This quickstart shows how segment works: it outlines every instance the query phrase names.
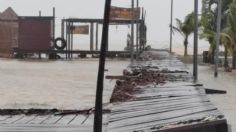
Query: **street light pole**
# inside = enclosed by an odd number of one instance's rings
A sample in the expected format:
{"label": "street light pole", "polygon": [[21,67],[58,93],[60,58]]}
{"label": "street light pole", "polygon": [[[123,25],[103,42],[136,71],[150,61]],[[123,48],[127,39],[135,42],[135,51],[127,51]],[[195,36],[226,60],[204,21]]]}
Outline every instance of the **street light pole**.
{"label": "street light pole", "polygon": [[133,64],[134,60],[134,0],[132,0],[131,9],[132,7],[132,17],[131,20],[132,18],[131,25],[131,66]]}
{"label": "street light pole", "polygon": [[[137,20],[136,25],[136,60],[138,60],[138,56],[140,51],[139,50],[139,24],[140,14],[138,14],[138,16],[136,20]],[[139,6],[139,0],[136,0],[136,4],[137,12],[139,10],[140,13]]]}
{"label": "street light pole", "polygon": [[169,50],[171,54],[172,52],[172,44],[173,40],[172,42],[173,33],[172,35],[173,31],[173,0],[171,0],[171,13],[170,26],[170,49]]}
{"label": "street light pole", "polygon": [[194,81],[197,82],[198,78],[198,0],[194,0],[194,27],[195,25],[194,32],[194,48],[193,63],[193,73]]}
{"label": "street light pole", "polygon": [[217,9],[218,7],[217,12],[217,25],[216,25],[217,27],[216,40],[215,39],[216,43],[215,58],[215,71],[214,76],[217,77],[218,77],[218,71],[219,57],[219,49],[220,37],[221,23],[221,12],[222,8],[221,10],[222,6],[221,8],[222,5],[221,0],[218,0],[218,4]]}

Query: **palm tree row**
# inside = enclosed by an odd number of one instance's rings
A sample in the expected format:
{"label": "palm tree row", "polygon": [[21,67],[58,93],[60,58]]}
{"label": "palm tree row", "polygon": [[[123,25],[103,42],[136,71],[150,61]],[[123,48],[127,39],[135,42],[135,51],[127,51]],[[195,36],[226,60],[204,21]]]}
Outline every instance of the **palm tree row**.
{"label": "palm tree row", "polygon": [[[234,27],[235,23],[236,25],[236,20],[234,23],[233,20],[236,15],[232,14],[234,12],[233,7],[236,7],[235,4],[236,3],[232,0],[223,0],[222,3],[222,7],[221,32],[221,45],[224,46],[225,50],[225,61],[224,63],[227,68],[228,66],[228,61],[227,57],[228,55],[228,51],[231,51],[229,52],[233,53],[235,52],[234,47],[236,41],[234,40],[236,33],[231,27]],[[204,38],[208,41],[210,45],[209,52],[212,57],[212,62],[214,63],[215,44],[216,25],[217,11],[217,5],[216,1],[210,0],[204,0],[202,1],[203,5],[202,9],[201,26],[201,32],[200,36],[202,39]],[[234,69],[236,67],[234,59],[233,58],[233,63],[232,65]],[[215,5],[215,9],[214,7]]]}
{"label": "palm tree row", "polygon": [[[233,69],[236,69],[236,0],[222,0],[222,8],[221,31],[221,35],[220,33],[221,38],[220,45],[224,47],[225,59],[224,63],[227,68],[228,66],[228,56],[230,52],[233,57],[232,66]],[[202,13],[199,28],[201,32],[200,34],[200,38],[203,39],[207,40],[209,44],[209,53],[211,57],[212,55],[212,63],[214,63],[214,58],[216,46],[215,45],[216,28],[217,12],[218,8],[217,1],[215,0],[202,0]],[[191,13],[186,16],[184,22],[180,21],[182,20],[176,19],[177,25],[176,27],[173,27],[175,31],[179,32],[184,38],[184,44],[185,50],[184,55],[186,56],[187,55],[187,51],[188,39],[191,34],[194,30],[194,15],[195,14]]]}

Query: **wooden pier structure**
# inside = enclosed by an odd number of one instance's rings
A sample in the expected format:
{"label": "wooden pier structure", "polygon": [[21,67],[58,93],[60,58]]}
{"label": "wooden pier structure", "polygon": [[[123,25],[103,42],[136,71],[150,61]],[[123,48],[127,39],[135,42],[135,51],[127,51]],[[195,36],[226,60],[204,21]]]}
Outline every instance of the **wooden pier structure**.
{"label": "wooden pier structure", "polygon": [[143,61],[138,64],[131,67],[129,71],[145,70],[145,69],[153,71],[153,74],[155,74],[155,70],[160,71],[158,74],[167,76],[167,82],[160,84],[153,84],[142,86],[140,91],[140,86],[137,86],[137,92],[127,101],[118,103],[114,103],[111,111],[107,129],[107,132],[228,132],[228,128],[226,120],[222,114],[210,101],[207,97],[205,90],[202,84],[198,84],[194,83],[192,77],[189,73],[188,67],[181,62],[175,57],[171,55],[166,52],[160,52],[154,56],[153,60]]}

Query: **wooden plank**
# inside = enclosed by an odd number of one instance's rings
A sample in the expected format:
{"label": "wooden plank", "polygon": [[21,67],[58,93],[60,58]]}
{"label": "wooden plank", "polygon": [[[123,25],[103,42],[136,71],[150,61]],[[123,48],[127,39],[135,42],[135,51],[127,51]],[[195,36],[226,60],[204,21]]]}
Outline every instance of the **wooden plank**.
{"label": "wooden plank", "polygon": [[149,109],[149,107],[147,108],[143,108],[145,109],[130,112],[126,112],[118,114],[111,114],[110,120],[111,122],[115,120],[120,120],[129,118],[133,118],[141,116],[149,115],[152,114],[161,113],[173,111],[174,113],[177,110],[181,110],[182,108],[182,110],[190,108],[194,108],[203,106],[212,105],[212,103],[206,102],[207,103],[197,102],[199,103],[195,103],[184,105],[176,106],[165,108],[167,107],[161,108],[163,107],[158,107]]}
{"label": "wooden plank", "polygon": [[12,123],[17,124],[26,124],[35,118],[36,118],[36,115],[31,115],[29,116],[25,115],[24,117]]}
{"label": "wooden plank", "polygon": [[7,118],[11,118],[10,117],[9,115],[3,115],[1,116],[0,117],[0,121],[3,121],[7,119]]}
{"label": "wooden plank", "polygon": [[75,114],[71,114],[73,115],[66,115],[61,118],[61,119],[56,122],[56,124],[61,124],[66,125],[70,123],[70,122],[74,120],[77,115]]}
{"label": "wooden plank", "polygon": [[117,112],[121,112],[130,111],[146,108],[159,107],[176,106],[175,105],[192,103],[197,102],[208,102],[210,101],[206,98],[207,97],[203,98],[197,97],[199,98],[193,98],[177,100],[171,100],[155,102],[146,103],[144,102],[140,102],[138,105],[138,103],[126,105],[125,106],[123,105],[119,105],[113,107],[115,108],[112,108],[112,114]]}
{"label": "wooden plank", "polygon": [[55,124],[64,116],[55,115],[51,116],[49,116],[51,117],[41,123],[44,124]]}
{"label": "wooden plank", "polygon": [[9,127],[4,127],[0,126],[0,132],[79,132],[77,131],[86,132],[92,132],[93,128],[92,126],[75,126],[77,127],[65,126],[61,127],[55,126],[48,127],[43,126],[29,127],[23,127],[25,126],[19,127],[20,126],[16,127],[13,126]]}
{"label": "wooden plank", "polygon": [[119,109],[115,111],[113,111],[112,110],[111,115],[120,114],[131,112],[137,111],[137,112],[145,110],[150,110],[155,109],[153,110],[158,109],[158,110],[165,109],[169,109],[173,108],[182,107],[193,105],[197,103],[209,103],[209,101],[207,100],[198,101],[184,100],[185,101],[184,103],[179,101],[180,102],[164,103],[159,103],[146,106],[145,105],[137,107],[133,107],[129,109]]}
{"label": "wooden plank", "polygon": [[[87,119],[82,125],[93,125],[94,121],[94,114],[91,114]],[[103,125],[107,125],[108,121],[109,114],[103,114]]]}
{"label": "wooden plank", "polygon": [[80,114],[82,115],[77,115],[76,118],[69,123],[71,125],[82,125],[82,122],[85,120],[86,116],[87,115]]}
{"label": "wooden plank", "polygon": [[53,116],[51,115],[42,115],[44,116],[37,115],[39,116],[35,116],[37,117],[27,123],[28,124],[40,124],[47,119],[49,119],[50,116]]}
{"label": "wooden plank", "polygon": [[188,99],[209,99],[204,95],[205,96],[199,95],[200,96],[195,95],[197,96],[192,96],[176,97],[168,97],[160,98],[162,97],[152,98],[148,98],[140,100],[135,100],[119,103],[115,103],[112,108],[112,109],[116,109],[122,107],[127,107],[128,105],[133,106],[131,105],[136,106],[142,104],[151,104],[161,102],[168,103],[166,102],[178,101],[182,101]]}
{"label": "wooden plank", "polygon": [[160,113],[153,114],[141,116],[133,118],[126,119],[122,120],[116,121],[113,123],[109,123],[110,128],[117,128],[127,126],[139,125],[147,123],[150,123],[156,121],[171,119],[184,116],[207,111],[211,111],[216,110],[215,106],[211,105],[209,106],[201,106],[194,108],[190,108],[179,110],[174,111],[166,112],[160,114]]}
{"label": "wooden plank", "polygon": [[0,120],[0,124],[10,124],[18,120],[19,120],[25,116],[23,115],[13,115],[11,116],[5,120],[1,121]]}
{"label": "wooden plank", "polygon": [[[227,121],[224,119],[220,120],[217,120],[209,122],[201,122],[193,124],[186,124],[173,129],[174,128],[168,128],[159,130],[157,131],[160,132],[167,132],[171,131],[180,132],[197,132],[195,131],[202,132],[228,132],[227,127]],[[154,129],[149,132],[156,132],[157,130]]]}
{"label": "wooden plank", "polygon": [[135,95],[135,98],[143,97],[156,96],[160,96],[158,97],[163,96],[186,96],[199,95],[199,92],[195,90],[190,90],[188,91],[185,90],[181,91],[173,91],[169,92],[171,91],[161,92],[155,92],[151,93],[150,91],[150,93],[146,93],[140,94]]}
{"label": "wooden plank", "polygon": [[90,114],[86,119],[85,122],[84,120],[82,125],[93,125],[94,119],[94,114]]}
{"label": "wooden plank", "polygon": [[[110,128],[110,126],[108,126],[108,131],[111,132],[115,132],[132,131],[141,131],[145,129],[149,129],[153,127],[158,127],[167,125],[173,123],[177,123],[181,121],[189,121],[194,120],[201,119],[208,116],[213,115],[217,116],[222,115],[218,110],[212,110],[214,111],[210,111],[195,113],[188,115],[180,117],[178,117],[170,119],[156,121],[148,122],[149,123],[136,124],[128,126],[123,126],[115,128]],[[177,125],[176,127],[178,127]],[[181,127],[181,124],[180,125]]]}

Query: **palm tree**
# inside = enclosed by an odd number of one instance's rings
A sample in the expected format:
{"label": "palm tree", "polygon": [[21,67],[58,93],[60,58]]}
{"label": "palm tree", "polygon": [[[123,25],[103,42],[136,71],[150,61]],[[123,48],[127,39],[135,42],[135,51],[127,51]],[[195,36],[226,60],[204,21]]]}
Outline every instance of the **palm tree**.
{"label": "palm tree", "polygon": [[233,44],[231,46],[233,53],[232,68],[235,69],[236,69],[236,1],[234,0],[233,1],[230,5],[229,7],[228,20],[228,30],[227,32],[228,34],[231,38],[233,42]]}
{"label": "palm tree", "polygon": [[[223,30],[220,34],[220,40],[221,40],[220,44],[222,47],[223,45],[225,49],[225,53],[224,51],[225,55],[224,66],[227,67],[228,67],[228,52],[231,48],[231,47],[234,43],[234,41],[233,41],[231,36],[229,35],[230,33],[229,34],[229,29],[228,27],[224,29]],[[200,38],[202,39],[206,39],[210,44],[209,52],[211,56],[212,55],[214,51],[216,45],[215,44],[215,35],[216,33],[212,31],[205,31],[205,32],[200,34]]]}
{"label": "palm tree", "polygon": [[[212,0],[202,0],[202,15],[200,23],[202,28],[202,32],[200,35],[201,37],[199,38],[206,38],[210,45],[209,51],[211,58],[212,56],[211,62],[214,63],[214,58],[215,48],[215,37],[216,27],[215,23],[217,15],[217,8],[213,9],[212,10],[212,5],[216,3],[216,1]],[[225,65],[226,65],[228,61],[227,59],[229,47],[231,47],[231,42],[229,39],[230,35],[227,35],[228,25],[228,19],[227,21],[229,9],[229,4],[232,3],[233,0],[223,0],[222,3],[222,18],[221,27],[224,31],[224,32],[221,33],[221,45],[222,43],[225,47]]]}
{"label": "palm tree", "polygon": [[185,17],[185,18],[184,22],[180,21],[182,20],[176,19],[177,25],[176,27],[173,26],[174,31],[176,31],[183,36],[184,40],[184,48],[185,48],[184,52],[184,56],[187,56],[188,54],[188,39],[192,32],[193,34],[194,30],[194,14],[193,12],[189,14]]}

